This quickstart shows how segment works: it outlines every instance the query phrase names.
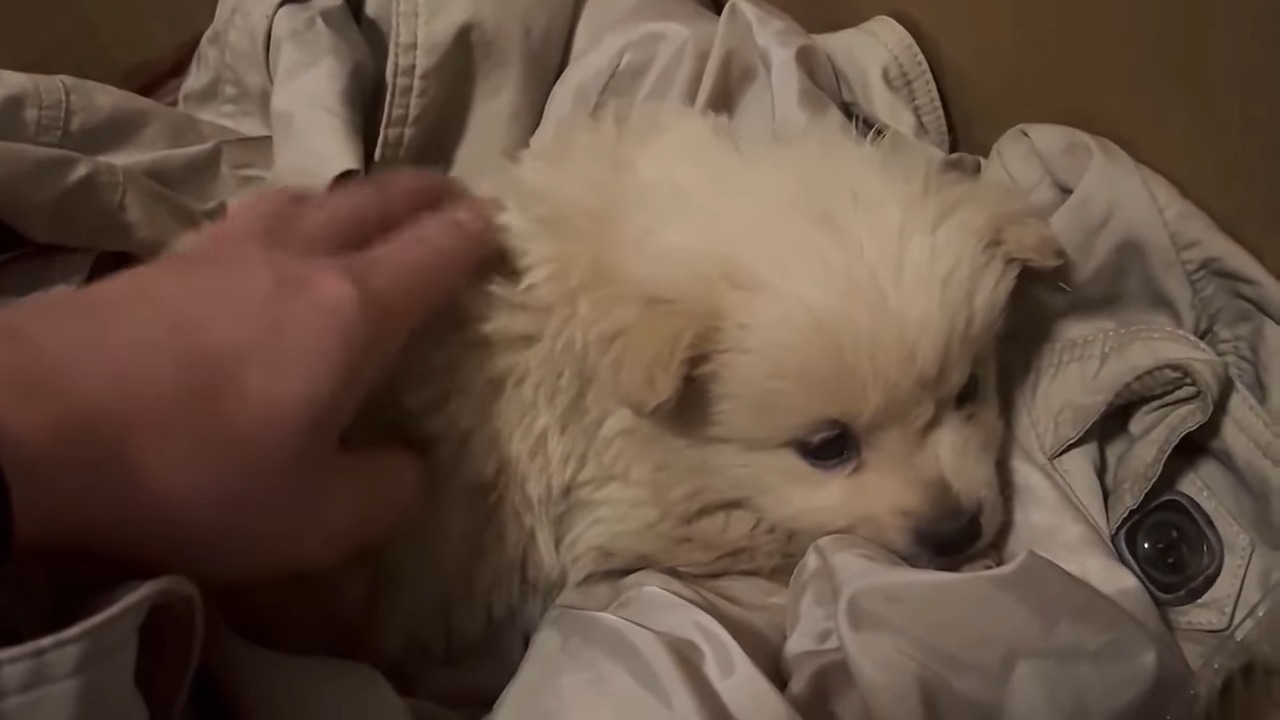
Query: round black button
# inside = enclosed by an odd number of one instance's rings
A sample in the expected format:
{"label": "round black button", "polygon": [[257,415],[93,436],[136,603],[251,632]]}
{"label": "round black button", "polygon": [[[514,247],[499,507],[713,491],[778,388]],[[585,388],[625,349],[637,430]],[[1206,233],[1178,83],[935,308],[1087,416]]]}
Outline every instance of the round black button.
{"label": "round black button", "polygon": [[1136,510],[1117,532],[1117,549],[1131,570],[1135,572],[1160,604],[1170,606],[1184,605],[1193,602],[1207,592],[1221,571],[1223,556],[1221,541],[1211,521],[1197,503],[1184,493],[1173,491]]}
{"label": "round black button", "polygon": [[1131,536],[1134,544],[1131,551],[1140,569],[1154,585],[1164,592],[1172,594],[1185,589],[1206,570],[1209,551],[1205,533],[1183,505],[1166,501],[1145,514],[1135,525]]}

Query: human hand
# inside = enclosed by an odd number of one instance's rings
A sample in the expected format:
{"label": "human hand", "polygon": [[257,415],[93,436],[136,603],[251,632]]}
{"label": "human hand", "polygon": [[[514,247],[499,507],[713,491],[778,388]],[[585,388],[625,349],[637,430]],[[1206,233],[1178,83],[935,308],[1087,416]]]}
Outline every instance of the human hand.
{"label": "human hand", "polygon": [[12,488],[17,550],[67,552],[115,560],[152,571],[181,572],[208,580],[236,580],[333,564],[392,530],[413,503],[421,469],[414,456],[402,448],[341,448],[338,437],[415,326],[474,279],[493,247],[484,206],[446,179],[423,171],[395,171],[355,181],[320,196],[273,190],[231,207],[224,219],[196,231],[180,251],[78,290],[37,295],[0,311],[0,459]]}

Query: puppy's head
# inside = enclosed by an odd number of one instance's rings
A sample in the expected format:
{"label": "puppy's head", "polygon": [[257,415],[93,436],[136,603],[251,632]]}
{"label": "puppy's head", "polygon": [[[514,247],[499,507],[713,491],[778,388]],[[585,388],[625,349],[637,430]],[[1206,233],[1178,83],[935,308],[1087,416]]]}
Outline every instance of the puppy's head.
{"label": "puppy's head", "polygon": [[[1024,266],[1049,267],[1059,263],[1059,249],[1048,228],[1009,191],[951,172],[931,159],[869,145],[823,126],[802,137],[750,144],[733,142],[724,128],[700,119],[666,127],[652,122],[632,152],[614,157],[613,171],[626,180],[611,200],[603,182],[596,184],[597,220],[580,231],[593,238],[574,255],[598,291],[583,307],[585,323],[610,329],[596,342],[594,388],[648,429],[629,440],[654,469],[628,481],[649,485],[672,517],[718,512],[751,513],[764,526],[807,539],[833,533],[856,533],[922,567],[955,567],[985,549],[1006,519],[996,462],[1003,430],[996,397],[995,344],[1014,279]],[[726,544],[753,542],[749,532],[724,539]]]}

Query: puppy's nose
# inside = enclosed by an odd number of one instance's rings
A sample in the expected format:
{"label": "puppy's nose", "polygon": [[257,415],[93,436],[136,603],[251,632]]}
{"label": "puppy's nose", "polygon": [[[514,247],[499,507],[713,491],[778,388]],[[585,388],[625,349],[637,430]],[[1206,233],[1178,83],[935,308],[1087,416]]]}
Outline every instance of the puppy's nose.
{"label": "puppy's nose", "polygon": [[916,543],[923,550],[938,559],[955,558],[966,554],[981,540],[983,532],[981,513],[980,508],[956,507],[918,528],[915,534]]}

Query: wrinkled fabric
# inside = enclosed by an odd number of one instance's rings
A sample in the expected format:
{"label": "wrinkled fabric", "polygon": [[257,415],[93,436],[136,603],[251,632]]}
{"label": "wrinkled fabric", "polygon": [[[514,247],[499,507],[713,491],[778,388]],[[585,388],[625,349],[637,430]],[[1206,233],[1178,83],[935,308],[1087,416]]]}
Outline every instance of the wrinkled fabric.
{"label": "wrinkled fabric", "polygon": [[[1063,126],[1029,125],[1009,131],[980,166],[988,178],[1025,188],[1061,237],[1070,260],[1058,277],[1024,285],[1015,304],[1004,365],[1011,382],[1009,472],[1015,508],[1003,566],[981,573],[949,574],[913,569],[851,537],[817,542],[790,578],[693,580],[650,571],[568,590],[548,614],[492,715],[496,718],[893,718],[1177,718],[1191,711],[1192,672],[1211,664],[1270,585],[1280,543],[1276,427],[1280,406],[1280,285],[1177,191],[1105,140]],[[31,243],[0,259],[0,298],[87,280],[98,250],[150,257],[243,192],[272,183],[322,188],[335,178],[398,162],[437,166],[469,180],[494,172],[538,132],[576,114],[648,101],[680,102],[724,114],[743,136],[774,133],[822,116],[845,117],[852,133],[879,132],[944,154],[950,142],[936,86],[918,46],[887,17],[828,34],[811,35],[761,1],[732,0],[719,11],[693,0],[366,0],[359,15],[341,0],[222,0],[173,109],[80,79],[0,72],[0,219]],[[450,717],[427,699],[403,699],[372,669],[332,659],[286,657],[229,637],[214,624],[206,651],[229,704],[243,718]],[[157,661],[144,650],[94,656],[112,617],[172,594],[172,580],[143,588],[56,636],[92,661],[72,666],[77,681],[42,686],[52,703],[31,709],[32,655],[48,638],[0,651],[0,715],[6,718],[141,717],[139,699],[125,678]],[[1203,595],[1184,606],[1161,606],[1118,555],[1111,535],[1172,489],[1194,500],[1222,539],[1222,569]],[[121,683],[118,697],[94,694],[101,672]]]}
{"label": "wrinkled fabric", "polygon": [[[93,598],[91,611],[81,620],[39,638],[0,649],[0,717],[18,720],[53,720],[108,717],[121,720],[141,720],[151,717],[175,717],[183,710],[202,639],[203,627],[200,596],[190,583],[179,578],[162,578],[142,583],[127,583]],[[150,660],[144,664],[137,663],[139,656]],[[6,586],[6,595],[15,590]]]}

